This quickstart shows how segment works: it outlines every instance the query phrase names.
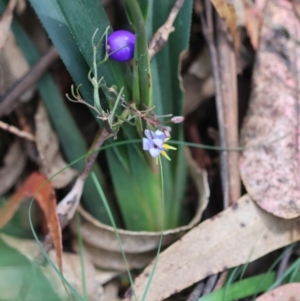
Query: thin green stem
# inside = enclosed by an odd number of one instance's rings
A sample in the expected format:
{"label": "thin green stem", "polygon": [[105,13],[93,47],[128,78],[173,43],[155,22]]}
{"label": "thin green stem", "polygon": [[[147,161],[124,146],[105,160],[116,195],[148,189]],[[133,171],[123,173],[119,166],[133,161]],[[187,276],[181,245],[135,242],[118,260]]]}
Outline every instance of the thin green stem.
{"label": "thin green stem", "polygon": [[158,156],[159,163],[160,169],[161,179],[162,195],[161,210],[162,212],[161,217],[162,215],[161,224],[161,232],[157,252],[153,265],[145,290],[142,297],[142,301],[145,301],[151,285],[152,281],[157,265],[162,244],[163,233],[164,227],[164,221],[163,219],[165,207],[164,189],[164,185],[163,166],[161,160],[161,156]]}
{"label": "thin green stem", "polygon": [[[83,301],[84,301],[81,297],[74,289],[70,284],[64,277],[52,261],[43,247],[37,236],[32,223],[31,214],[32,206],[34,199],[33,197],[32,199],[29,208],[28,212],[28,216],[29,220],[30,228],[35,239],[40,249],[47,260],[48,262],[60,278],[66,285],[70,290],[71,292],[78,300]],[[39,191],[45,184],[42,184],[38,190]],[[47,181],[44,182],[47,183]]]}
{"label": "thin green stem", "polygon": [[109,217],[111,223],[113,227],[121,252],[125,265],[129,280],[132,287],[133,293],[136,301],[138,301],[138,300],[134,286],[134,284],[130,271],[129,265],[126,256],[121,239],[116,226],[113,216],[106,198],[102,188],[94,172],[92,172],[91,175],[96,187],[103,202],[105,208]]}
{"label": "thin green stem", "polygon": [[82,235],[81,233],[80,220],[78,213],[76,212],[75,216],[76,226],[76,230],[78,234],[77,236],[78,240],[78,244],[80,257],[81,271],[82,283],[84,299],[86,301],[88,301],[88,296],[87,292],[86,279],[85,267],[84,258],[84,249]]}

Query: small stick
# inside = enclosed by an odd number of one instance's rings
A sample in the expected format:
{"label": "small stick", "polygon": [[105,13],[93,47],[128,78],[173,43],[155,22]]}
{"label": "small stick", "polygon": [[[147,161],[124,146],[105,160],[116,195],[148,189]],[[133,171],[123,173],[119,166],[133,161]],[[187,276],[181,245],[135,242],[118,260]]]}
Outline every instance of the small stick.
{"label": "small stick", "polygon": [[32,87],[33,87],[35,83],[51,65],[59,56],[54,46],[52,46],[48,51],[29,71],[19,80],[11,87],[8,90],[0,99],[0,116],[10,113],[18,104],[18,100],[22,94]]}
{"label": "small stick", "polygon": [[288,263],[293,251],[293,248],[291,248],[287,250],[284,256],[280,262],[277,273],[276,278],[276,280],[280,279],[284,273],[288,265]]}
{"label": "small stick", "polygon": [[224,284],[227,278],[228,272],[228,270],[226,270],[222,272],[215,286],[213,291],[215,291],[223,287]]}
{"label": "small stick", "polygon": [[[205,9],[207,21],[204,20],[203,14],[201,14],[201,18],[204,35],[207,41],[211,56],[211,60],[214,80],[215,87],[216,101],[218,117],[219,130],[220,138],[220,146],[225,149],[227,145],[226,140],[226,134],[224,126],[225,122],[224,118],[223,101],[223,97],[221,87],[222,81],[221,83],[220,69],[216,47],[214,41],[214,29],[212,15],[212,5],[209,0],[205,0]],[[221,163],[221,174],[223,193],[223,198],[224,208],[227,208],[229,203],[229,182],[228,159],[228,151],[222,151],[220,155]]]}
{"label": "small stick", "polygon": [[215,285],[217,281],[219,275],[218,273],[216,274],[209,276],[205,286],[203,292],[202,296],[206,295],[212,292]]}
{"label": "small stick", "polygon": [[198,299],[202,294],[204,287],[204,282],[202,281],[200,282],[195,286],[193,290],[190,294],[187,300],[188,301],[197,301]]}
{"label": "small stick", "polygon": [[17,136],[28,140],[33,142],[35,141],[35,137],[32,134],[25,131],[20,130],[16,127],[8,124],[0,120],[0,128],[13,134]]}
{"label": "small stick", "polygon": [[177,0],[174,5],[171,11],[167,20],[156,32],[151,41],[149,45],[149,56],[150,60],[152,59],[154,55],[160,51],[163,48],[167,41],[169,36],[175,29],[173,25],[178,13],[180,10],[184,2],[184,0]]}

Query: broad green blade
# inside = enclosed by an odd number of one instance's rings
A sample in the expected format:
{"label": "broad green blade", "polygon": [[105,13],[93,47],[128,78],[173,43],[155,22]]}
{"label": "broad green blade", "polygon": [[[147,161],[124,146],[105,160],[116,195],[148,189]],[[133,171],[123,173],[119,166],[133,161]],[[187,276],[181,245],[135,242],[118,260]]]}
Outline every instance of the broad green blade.
{"label": "broad green blade", "polygon": [[[93,33],[99,27],[99,38],[109,24],[103,8],[97,0],[75,0],[71,2],[60,0],[30,0],[73,78],[77,84],[82,83],[81,93],[86,101],[92,104],[92,87],[86,77],[92,61],[92,48],[91,41]],[[107,151],[109,166],[115,190],[126,227],[132,230],[155,230],[159,228],[161,199],[160,194],[161,190],[158,169],[153,160],[148,158],[137,146],[124,146],[118,149]],[[176,28],[171,45],[167,45],[158,56],[163,56],[158,63],[154,58],[151,68],[157,77],[153,83],[153,100],[157,108],[156,114],[165,114],[172,113],[177,116],[182,109],[182,95],[177,77],[178,59],[180,52],[187,47],[188,41],[192,1],[187,0],[184,5],[175,23]],[[166,228],[177,227],[185,184],[185,162],[182,149],[180,147],[177,152],[170,153],[173,162],[164,162],[165,199],[167,203],[164,221]],[[125,96],[127,100],[132,100],[131,88],[132,80],[125,65],[114,62],[107,62],[99,66],[99,72],[103,75],[108,86],[117,85],[118,91],[123,85],[125,88]],[[142,4],[142,10],[143,18],[147,15],[152,18],[151,22],[146,21],[146,32],[150,34],[165,22],[175,1],[167,1],[165,5],[150,1],[148,5]],[[141,134],[127,127],[118,134],[118,139],[141,138]],[[139,89],[142,101],[152,100],[151,89],[142,85],[147,80],[139,81]],[[131,10],[131,16],[133,28],[140,33],[144,32],[145,28],[139,28],[138,22],[142,19],[133,14],[135,10]],[[182,130],[180,126],[175,126],[171,135],[173,139],[182,139]],[[139,45],[139,53],[147,53],[145,39]],[[148,81],[149,69],[145,61],[141,66],[148,72],[140,72]],[[127,9],[130,3],[136,5],[137,0],[127,0]],[[104,55],[99,51],[99,60]]]}
{"label": "broad green blade", "polygon": [[14,249],[9,247],[0,240],[0,282],[0,300],[12,300],[35,301],[43,300],[46,301],[57,301],[61,300],[53,290],[49,281],[44,275],[39,267],[30,262],[23,256]]}
{"label": "broad green blade", "polygon": [[[168,42],[160,52],[154,56],[151,62],[152,79],[153,89],[153,100],[155,107],[155,111],[157,115],[172,114],[176,116],[183,114],[183,94],[181,90],[178,77],[179,63],[179,57],[182,52],[188,48],[193,0],[186,0],[183,5],[174,23],[175,31],[170,34]],[[186,167],[183,147],[179,146],[177,151],[170,151],[169,154],[172,160],[171,163],[163,161],[166,187],[165,188],[166,194],[165,198],[166,202],[166,208],[168,223],[171,227],[177,226],[179,222],[180,213],[182,206],[182,202],[186,180]],[[148,19],[146,23],[149,42],[156,31],[156,30],[165,23],[176,0],[166,0],[163,5],[158,1],[149,1]],[[172,127],[171,136],[173,140],[183,141],[183,128],[182,124],[177,124]],[[138,1],[143,3],[143,0]]]}

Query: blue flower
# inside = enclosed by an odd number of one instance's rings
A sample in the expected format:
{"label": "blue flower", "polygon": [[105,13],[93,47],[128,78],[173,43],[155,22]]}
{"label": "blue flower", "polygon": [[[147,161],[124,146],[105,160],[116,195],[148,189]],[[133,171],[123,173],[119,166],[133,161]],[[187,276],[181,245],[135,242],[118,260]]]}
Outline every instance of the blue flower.
{"label": "blue flower", "polygon": [[165,144],[166,141],[170,139],[165,135],[165,133],[159,130],[157,130],[154,132],[149,130],[145,130],[145,134],[146,138],[143,138],[143,150],[148,151],[149,151],[150,155],[154,158],[160,155],[161,153],[166,159],[170,160],[169,156],[167,155],[166,150],[171,149],[176,150],[176,148],[168,145],[169,144]]}

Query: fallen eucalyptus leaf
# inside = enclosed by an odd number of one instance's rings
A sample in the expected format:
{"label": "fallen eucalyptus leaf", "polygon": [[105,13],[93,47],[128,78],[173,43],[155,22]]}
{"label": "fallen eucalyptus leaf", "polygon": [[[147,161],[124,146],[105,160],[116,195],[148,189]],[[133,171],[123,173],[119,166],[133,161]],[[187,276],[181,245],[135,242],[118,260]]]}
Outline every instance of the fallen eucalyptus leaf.
{"label": "fallen eucalyptus leaf", "polygon": [[14,10],[17,3],[17,0],[10,0],[7,5],[6,9],[2,15],[0,19],[0,50],[3,48],[10,33],[10,28],[13,16],[13,10]]}
{"label": "fallen eucalyptus leaf", "polygon": [[26,154],[22,148],[21,141],[17,140],[13,143],[12,143],[6,154],[4,158],[4,166],[0,170],[0,195],[2,195],[8,191],[16,182],[19,177],[23,171],[26,163]]}
{"label": "fallen eucalyptus leaf", "polygon": [[290,283],[280,286],[273,290],[262,295],[255,300],[257,301],[300,301],[300,283]]}
{"label": "fallen eucalyptus leaf", "polygon": [[[0,94],[4,94],[7,90],[12,87],[15,82],[21,78],[29,69],[29,66],[18,46],[14,37],[12,33],[9,32],[4,46],[0,53],[0,67],[1,65],[0,74]],[[34,87],[21,94],[20,100],[24,102],[29,100],[32,96],[34,91]],[[10,111],[5,110],[5,114],[9,114],[14,107],[14,106],[8,110]],[[0,31],[0,37],[1,35],[1,29]]]}
{"label": "fallen eucalyptus leaf", "polygon": [[[40,102],[35,116],[36,130],[35,134],[36,138],[36,142],[38,149],[40,153],[44,157],[43,164],[43,172],[49,177],[55,174],[61,169],[67,165],[67,164],[63,159],[61,154],[59,150],[59,143],[56,135],[53,131],[44,105]],[[70,168],[68,168],[61,172],[52,179],[51,180],[55,188],[62,188],[69,184],[76,175],[77,173],[76,171]]]}
{"label": "fallen eucalyptus leaf", "polygon": [[[231,207],[210,219],[205,221],[190,231],[181,239],[162,252],[159,257],[157,266],[146,301],[157,301],[162,300],[174,294],[211,275],[245,263],[250,262],[272,251],[292,243],[300,239],[300,218],[287,220],[276,217],[266,212],[260,208],[252,201],[247,194],[241,198]],[[135,281],[135,287],[138,298],[141,298],[147,284],[152,267],[151,263]],[[129,296],[126,300],[134,300]]]}
{"label": "fallen eucalyptus leaf", "polygon": [[200,104],[212,97],[214,94],[214,83],[212,75],[211,64],[210,62],[209,51],[206,46],[191,66],[186,74],[183,75],[182,80],[183,86],[185,91],[184,102],[184,115],[186,116],[194,112],[198,108]]}
{"label": "fallen eucalyptus leaf", "polygon": [[240,172],[248,193],[263,209],[277,216],[288,219],[300,216],[300,197],[299,174],[300,162],[299,149],[300,143],[298,130],[299,124],[298,95],[300,60],[300,46],[296,40],[300,40],[300,23],[294,11],[292,3],[286,0],[274,0],[267,2],[264,12],[264,22],[261,33],[260,45],[256,57],[253,78],[253,87],[248,111],[241,132],[242,145],[249,146],[255,144],[259,140],[267,141],[264,146],[250,147],[243,151],[240,162]]}
{"label": "fallen eucalyptus leaf", "polygon": [[52,183],[50,181],[46,182],[47,178],[42,174],[37,172],[32,172],[26,179],[22,184],[8,200],[5,204],[0,211],[0,229],[4,227],[11,219],[23,201],[27,198],[34,198],[37,203],[42,211],[49,230],[57,256],[57,261],[60,271],[62,271],[62,242],[61,227],[58,219],[58,215],[56,211],[56,196],[53,187]]}
{"label": "fallen eucalyptus leaf", "polygon": [[227,26],[232,35],[234,43],[235,50],[239,52],[240,44],[240,36],[237,27],[237,17],[236,13],[235,8],[232,4],[225,0],[210,0],[211,2],[214,6],[217,12],[222,19],[224,19]]}

